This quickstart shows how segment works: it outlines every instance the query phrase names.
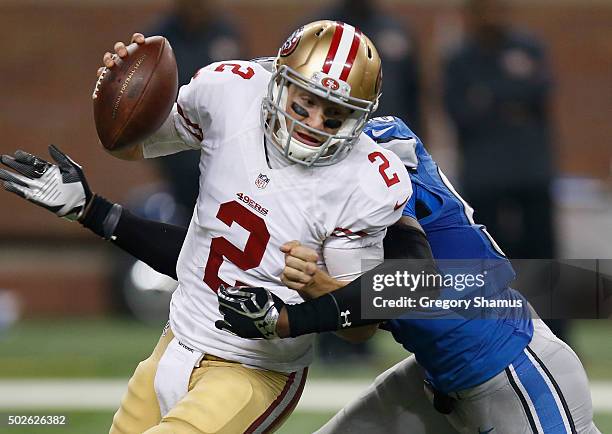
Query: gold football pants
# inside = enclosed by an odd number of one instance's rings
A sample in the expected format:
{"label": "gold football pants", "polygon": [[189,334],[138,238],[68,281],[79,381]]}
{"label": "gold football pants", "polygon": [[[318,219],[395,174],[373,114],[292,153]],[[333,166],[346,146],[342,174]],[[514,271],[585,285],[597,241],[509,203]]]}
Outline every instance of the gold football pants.
{"label": "gold football pants", "polygon": [[194,368],[190,376],[187,394],[162,419],[154,384],[158,362],[173,337],[172,331],[168,328],[166,333],[162,336],[150,357],[139,364],[128,384],[128,388],[113,419],[110,434],[184,434],[207,433],[229,434],[250,433],[269,433],[275,431],[293,411],[301,395],[306,378],[307,368],[290,374],[258,369],[250,369],[240,364],[213,357],[205,357],[198,367]]}

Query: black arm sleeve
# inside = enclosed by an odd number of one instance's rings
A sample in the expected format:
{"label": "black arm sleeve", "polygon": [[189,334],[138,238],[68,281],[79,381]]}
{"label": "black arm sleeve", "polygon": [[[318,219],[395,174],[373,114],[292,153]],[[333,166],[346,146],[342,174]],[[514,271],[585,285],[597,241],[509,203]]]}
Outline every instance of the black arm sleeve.
{"label": "black arm sleeve", "polygon": [[81,220],[82,225],[103,238],[109,239],[120,248],[150,266],[157,271],[177,280],[176,266],[183,243],[187,233],[187,228],[141,218],[124,209],[120,205],[114,204],[96,194],[89,205],[86,213]]}
{"label": "black arm sleeve", "polygon": [[[342,313],[350,311],[350,328],[383,322],[385,319],[363,319],[361,313],[361,289],[363,279],[372,280],[368,278],[373,274],[393,274],[397,268],[397,263],[385,262],[378,266],[341,288],[326,295],[304,303],[286,306],[291,337],[296,337],[305,334],[339,330],[344,322]],[[394,259],[413,259],[426,260],[424,266],[423,261],[419,261],[419,270],[408,270],[412,273],[418,274],[423,268],[435,271],[436,267],[431,248],[424,233],[416,228],[395,226],[389,229],[393,239],[393,247]]]}

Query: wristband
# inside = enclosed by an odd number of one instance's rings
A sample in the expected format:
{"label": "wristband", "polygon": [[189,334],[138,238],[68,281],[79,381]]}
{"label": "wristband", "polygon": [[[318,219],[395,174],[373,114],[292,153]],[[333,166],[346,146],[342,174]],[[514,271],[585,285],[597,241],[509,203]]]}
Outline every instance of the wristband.
{"label": "wristband", "polygon": [[291,337],[295,337],[307,334],[324,332],[329,331],[336,331],[339,327],[339,309],[333,296],[327,294],[318,298],[303,303],[285,306],[289,324],[289,333]]}
{"label": "wristband", "polygon": [[104,237],[107,240],[114,240],[115,238],[114,233],[120,218],[122,214],[122,206],[117,203],[113,204],[111,209],[108,213],[103,223]]}
{"label": "wristband", "polygon": [[112,239],[115,230],[120,218],[122,211],[121,205],[112,203],[100,196],[94,195],[87,207],[85,213],[79,220],[82,225],[103,238],[108,240]]}

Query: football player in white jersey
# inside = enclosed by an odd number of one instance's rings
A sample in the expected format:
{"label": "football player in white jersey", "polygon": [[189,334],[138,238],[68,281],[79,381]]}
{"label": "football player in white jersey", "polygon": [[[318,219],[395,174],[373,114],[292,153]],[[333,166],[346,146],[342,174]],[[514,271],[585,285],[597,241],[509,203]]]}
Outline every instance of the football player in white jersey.
{"label": "football player in white jersey", "polygon": [[[337,279],[350,280],[362,274],[362,258],[383,262],[382,241],[387,227],[397,221],[412,191],[409,178],[398,157],[377,145],[361,132],[369,116],[376,108],[381,89],[381,61],[371,41],[356,28],[341,22],[317,21],[297,29],[279,50],[272,73],[256,62],[232,61],[215,63],[199,70],[190,83],[181,88],[175,107],[161,129],[149,138],[116,156],[124,158],[152,158],[189,149],[200,149],[200,192],[186,236],[176,238],[181,250],[177,265],[168,265],[167,273],[176,276],[179,284],[172,298],[169,323],[152,355],[137,367],[111,427],[111,433],[226,433],[274,431],[294,408],[301,393],[312,356],[312,336],[272,341],[246,341],[214,327],[221,318],[216,294],[221,286],[265,286],[285,302],[294,303],[302,300],[279,280],[286,260],[280,246],[288,239],[299,239],[318,253],[326,270]],[[138,220],[120,207],[90,192],[79,166],[55,148],[51,150],[57,166],[21,151],[1,161],[19,173],[0,172],[6,188],[61,215],[78,219],[83,225],[125,249],[145,256],[161,250],[150,237],[142,237]],[[124,44],[116,43],[114,52],[121,57],[128,56]],[[113,55],[105,53],[104,67],[114,67]],[[51,199],[43,193],[51,185],[59,194]],[[144,43],[144,36],[135,33],[132,41]],[[166,225],[161,231],[179,231]]]}

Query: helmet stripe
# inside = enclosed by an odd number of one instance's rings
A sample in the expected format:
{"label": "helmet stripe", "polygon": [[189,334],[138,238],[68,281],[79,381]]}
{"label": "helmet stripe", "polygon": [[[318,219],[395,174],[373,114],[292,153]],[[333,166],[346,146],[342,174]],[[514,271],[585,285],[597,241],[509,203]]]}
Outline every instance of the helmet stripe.
{"label": "helmet stripe", "polygon": [[[349,72],[356,55],[358,45],[355,44],[356,30],[353,26],[343,23],[337,22],[336,29],[332,38],[332,42],[329,49],[324,66],[323,72],[337,79],[341,77],[353,50],[353,46],[356,45],[352,59],[348,68]],[[345,74],[348,76],[348,72]]]}
{"label": "helmet stripe", "polygon": [[328,51],[326,59],[323,66],[322,72],[329,74],[331,67],[335,57],[342,38],[343,30],[343,24],[339,23],[341,25],[337,25],[333,35],[330,47]]}
{"label": "helmet stripe", "polygon": [[344,67],[340,76],[340,80],[346,81],[349,75],[351,70],[359,48],[360,42],[361,32],[357,29],[355,29],[354,35],[351,47],[346,61]]}

